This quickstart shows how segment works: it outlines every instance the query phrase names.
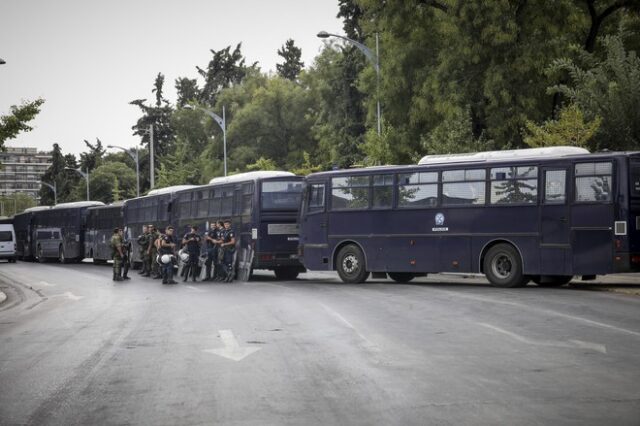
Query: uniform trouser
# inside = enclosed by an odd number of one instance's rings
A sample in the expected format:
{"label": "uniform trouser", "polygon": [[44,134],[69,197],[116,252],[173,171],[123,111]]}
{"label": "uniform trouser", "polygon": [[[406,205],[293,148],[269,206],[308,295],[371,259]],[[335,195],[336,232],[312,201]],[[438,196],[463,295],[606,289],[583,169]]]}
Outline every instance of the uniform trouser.
{"label": "uniform trouser", "polygon": [[119,254],[117,254],[113,256],[113,270],[114,278],[119,277],[121,276],[122,268],[122,259]]}
{"label": "uniform trouser", "polygon": [[142,262],[142,273],[144,274],[149,273],[151,272],[150,257],[146,250],[140,253],[140,257]]}
{"label": "uniform trouser", "polygon": [[173,280],[173,264],[174,263],[170,262],[167,264],[163,264],[162,267],[162,272],[163,282],[168,282]]}
{"label": "uniform trouser", "polygon": [[126,255],[122,258],[122,271],[123,277],[127,277],[128,272],[129,268],[129,261],[128,254],[124,254]]}
{"label": "uniform trouser", "polygon": [[191,274],[192,278],[196,278],[198,274],[198,269],[199,257],[197,253],[189,253],[189,259],[187,263],[184,268],[185,268],[183,275],[185,279],[189,277],[189,274]]}
{"label": "uniform trouser", "polygon": [[207,248],[207,256],[205,264],[206,270],[206,279],[211,279],[211,272],[212,264],[215,265],[214,273],[214,277],[218,275],[218,249],[216,246]]}
{"label": "uniform trouser", "polygon": [[158,256],[157,250],[151,250],[150,255],[151,273],[155,276],[160,275],[160,266],[156,260],[157,254]]}
{"label": "uniform trouser", "polygon": [[222,266],[225,274],[227,278],[228,277],[233,273],[233,264],[234,254],[235,250],[231,249],[224,249],[223,252]]}

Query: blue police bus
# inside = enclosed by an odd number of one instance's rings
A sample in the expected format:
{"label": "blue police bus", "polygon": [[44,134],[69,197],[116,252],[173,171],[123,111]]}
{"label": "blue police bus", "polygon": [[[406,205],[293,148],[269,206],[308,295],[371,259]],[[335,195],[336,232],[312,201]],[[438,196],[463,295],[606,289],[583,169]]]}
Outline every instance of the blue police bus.
{"label": "blue police bus", "polygon": [[93,259],[93,263],[100,264],[105,263],[112,258],[111,254],[112,250],[111,245],[111,240],[115,227],[122,228],[124,224],[123,217],[123,202],[117,202],[106,206],[88,207],[87,212],[84,230],[84,257]]}
{"label": "blue police bus", "polygon": [[75,262],[80,261],[84,258],[84,230],[87,208],[104,205],[104,203],[93,201],[83,201],[58,204],[50,208],[34,212],[35,236],[35,257],[41,262],[56,259],[61,263]]}
{"label": "blue police bus", "polygon": [[143,225],[153,224],[160,232],[164,232],[165,227],[173,223],[172,208],[176,193],[181,190],[196,187],[193,185],[178,185],[174,186],[151,190],[146,196],[125,200],[123,208],[124,230],[125,239],[130,242],[131,248],[131,261],[134,267],[138,267],[142,262],[137,241],[137,237],[141,234]]}
{"label": "blue police bus", "polygon": [[295,279],[304,269],[297,257],[298,235],[297,221],[303,184],[303,178],[285,171],[256,171],[211,179],[209,184],[177,192],[172,209],[172,221],[180,238],[189,231],[189,226],[198,225],[200,235],[205,232],[213,221],[231,219],[236,233],[237,247],[239,256],[245,256],[251,252],[252,260],[242,257],[254,269],[273,270],[278,279]]}
{"label": "blue police bus", "polygon": [[518,287],[533,281],[542,286],[558,286],[569,282],[576,275],[586,279],[610,273],[640,271],[640,153],[592,153],[576,147],[555,147],[459,155],[424,157],[418,165],[366,168],[315,173],[306,178],[304,200],[301,208],[299,253],[304,265],[311,270],[336,270],[345,283],[362,283],[372,272],[377,276],[387,276],[398,282],[408,282],[417,276],[441,272],[464,273],[483,273],[495,287]]}
{"label": "blue police bus", "polygon": [[39,207],[26,208],[22,213],[18,214],[13,217],[13,223],[16,236],[16,257],[22,260],[29,261],[35,259],[36,250],[35,225],[36,212],[50,209],[50,206],[37,206]]}

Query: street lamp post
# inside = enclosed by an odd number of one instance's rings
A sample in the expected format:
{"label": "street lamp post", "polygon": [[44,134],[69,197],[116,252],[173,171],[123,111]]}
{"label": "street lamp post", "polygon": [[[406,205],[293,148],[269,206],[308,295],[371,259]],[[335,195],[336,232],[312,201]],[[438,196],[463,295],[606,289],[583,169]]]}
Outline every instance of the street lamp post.
{"label": "street lamp post", "polygon": [[344,40],[356,46],[367,58],[374,66],[376,73],[376,92],[377,125],[377,132],[379,136],[381,133],[381,110],[379,96],[380,76],[379,53],[379,34],[375,33],[376,46],[375,53],[365,45],[357,41],[347,37],[336,34],[329,33],[325,31],[322,31],[317,34],[317,37],[322,38],[336,37]]}
{"label": "street lamp post", "polygon": [[66,166],[65,170],[72,170],[78,173],[84,177],[86,181],[86,189],[87,201],[90,201],[89,180],[89,172],[88,167],[86,173],[81,170],[81,168],[75,169],[67,167]]}
{"label": "street lamp post", "polygon": [[139,153],[137,147],[134,148],[135,156],[130,150],[120,146],[112,145],[108,145],[107,148],[114,148],[119,149],[125,152],[135,161],[136,167],[136,196],[139,197],[140,195],[140,186],[139,163]]}
{"label": "street lamp post", "polygon": [[41,181],[41,184],[46,186],[53,190],[54,196],[54,205],[58,204],[57,203],[57,186],[55,180],[52,185],[43,181]]}
{"label": "street lamp post", "polygon": [[216,114],[212,111],[205,108],[199,106],[195,106],[187,104],[183,108],[193,110],[198,109],[204,112],[212,118],[219,126],[222,130],[223,134],[223,146],[224,168],[224,176],[227,177],[227,155],[226,132],[226,127],[225,106],[222,107],[222,117]]}

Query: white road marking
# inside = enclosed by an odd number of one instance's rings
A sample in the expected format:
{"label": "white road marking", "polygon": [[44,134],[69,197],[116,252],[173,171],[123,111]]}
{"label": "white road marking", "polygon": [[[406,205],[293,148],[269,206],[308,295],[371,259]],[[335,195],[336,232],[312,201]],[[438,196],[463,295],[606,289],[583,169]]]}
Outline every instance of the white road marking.
{"label": "white road marking", "polygon": [[566,348],[577,348],[590,349],[605,354],[607,353],[605,345],[577,340],[560,341],[531,339],[490,324],[484,323],[478,323],[478,324],[510,337],[513,339],[526,344],[538,346],[542,346]]}
{"label": "white road marking", "polygon": [[377,346],[366,337],[357,330],[355,326],[354,326],[343,316],[339,313],[324,304],[320,303],[321,306],[332,316],[354,331],[367,345],[371,349],[376,350],[380,350]]}
{"label": "white road marking", "polygon": [[77,301],[82,299],[85,297],[76,295],[71,292],[66,292],[62,294],[58,294],[50,296],[51,297],[65,297],[71,300]]}
{"label": "white road marking", "polygon": [[253,353],[263,349],[259,347],[241,347],[231,330],[219,330],[219,334],[224,346],[223,348],[207,349],[203,350],[203,352],[211,353],[238,362]]}
{"label": "white road marking", "polygon": [[49,287],[57,286],[55,285],[57,284],[54,284],[44,281],[42,281],[38,282],[44,286]]}
{"label": "white road marking", "polygon": [[198,292],[203,292],[205,291],[201,289],[193,286],[187,285],[185,287],[195,291]]}
{"label": "white road marking", "polygon": [[[605,328],[613,330],[638,337],[640,337],[640,332],[635,331],[596,321],[585,318],[567,314],[542,308],[538,308],[530,305],[514,302],[494,299],[478,296],[466,294],[456,293],[454,298],[465,298],[482,302],[500,304],[512,306],[522,309],[543,313],[569,319],[602,328]],[[449,294],[453,292],[449,290],[435,289],[430,289],[430,291],[443,292]]]}

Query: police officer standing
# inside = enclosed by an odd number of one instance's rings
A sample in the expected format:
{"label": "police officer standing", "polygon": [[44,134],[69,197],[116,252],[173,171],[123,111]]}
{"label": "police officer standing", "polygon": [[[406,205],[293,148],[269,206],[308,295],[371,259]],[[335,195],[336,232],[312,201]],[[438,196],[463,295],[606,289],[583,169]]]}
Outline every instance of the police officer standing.
{"label": "police officer standing", "polygon": [[149,254],[150,234],[148,225],[143,225],[142,229],[142,233],[137,239],[138,244],[139,248],[139,252],[142,263],[142,268],[139,274],[148,277],[150,276],[150,269]]}
{"label": "police officer standing", "polygon": [[217,275],[211,276],[212,263],[217,264],[218,262],[218,248],[217,243],[219,239],[218,232],[217,222],[213,221],[210,225],[210,229],[205,232],[204,238],[206,242],[206,256],[207,254],[205,265],[205,281],[209,281]]}
{"label": "police officer standing", "polygon": [[224,229],[222,233],[221,243],[220,246],[223,251],[223,258],[222,265],[225,273],[224,280],[226,282],[232,282],[234,277],[234,258],[236,241],[235,232],[231,227],[231,220],[224,220]]}
{"label": "police officer standing", "polygon": [[185,234],[182,240],[183,247],[186,247],[186,250],[189,256],[188,262],[185,268],[183,281],[187,281],[190,273],[191,273],[193,282],[194,281],[195,283],[198,272],[198,266],[200,250],[201,237],[197,234],[198,227],[194,225],[189,233]]}
{"label": "police officer standing", "polygon": [[[166,227],[166,233],[160,237],[160,245],[159,252],[161,258],[165,255],[168,255],[173,257],[176,245],[175,240],[173,234],[175,229],[171,226]],[[162,261],[162,272],[163,284],[177,284],[177,282],[173,280],[173,260],[166,263]]]}
{"label": "police officer standing", "polygon": [[158,241],[160,237],[160,234],[153,224],[149,225],[150,231],[148,254],[150,260],[151,270],[151,275],[153,279],[157,279],[162,278],[160,271],[160,266],[156,260],[158,253]]}
{"label": "police officer standing", "polygon": [[122,281],[121,271],[121,267],[123,256],[122,231],[118,228],[113,229],[113,234],[111,238],[110,245],[112,250],[113,268],[113,281]]}
{"label": "police officer standing", "polygon": [[120,235],[122,243],[122,280],[128,280],[132,279],[128,276],[128,272],[130,265],[130,245],[128,240],[124,236],[122,229],[120,231]]}

